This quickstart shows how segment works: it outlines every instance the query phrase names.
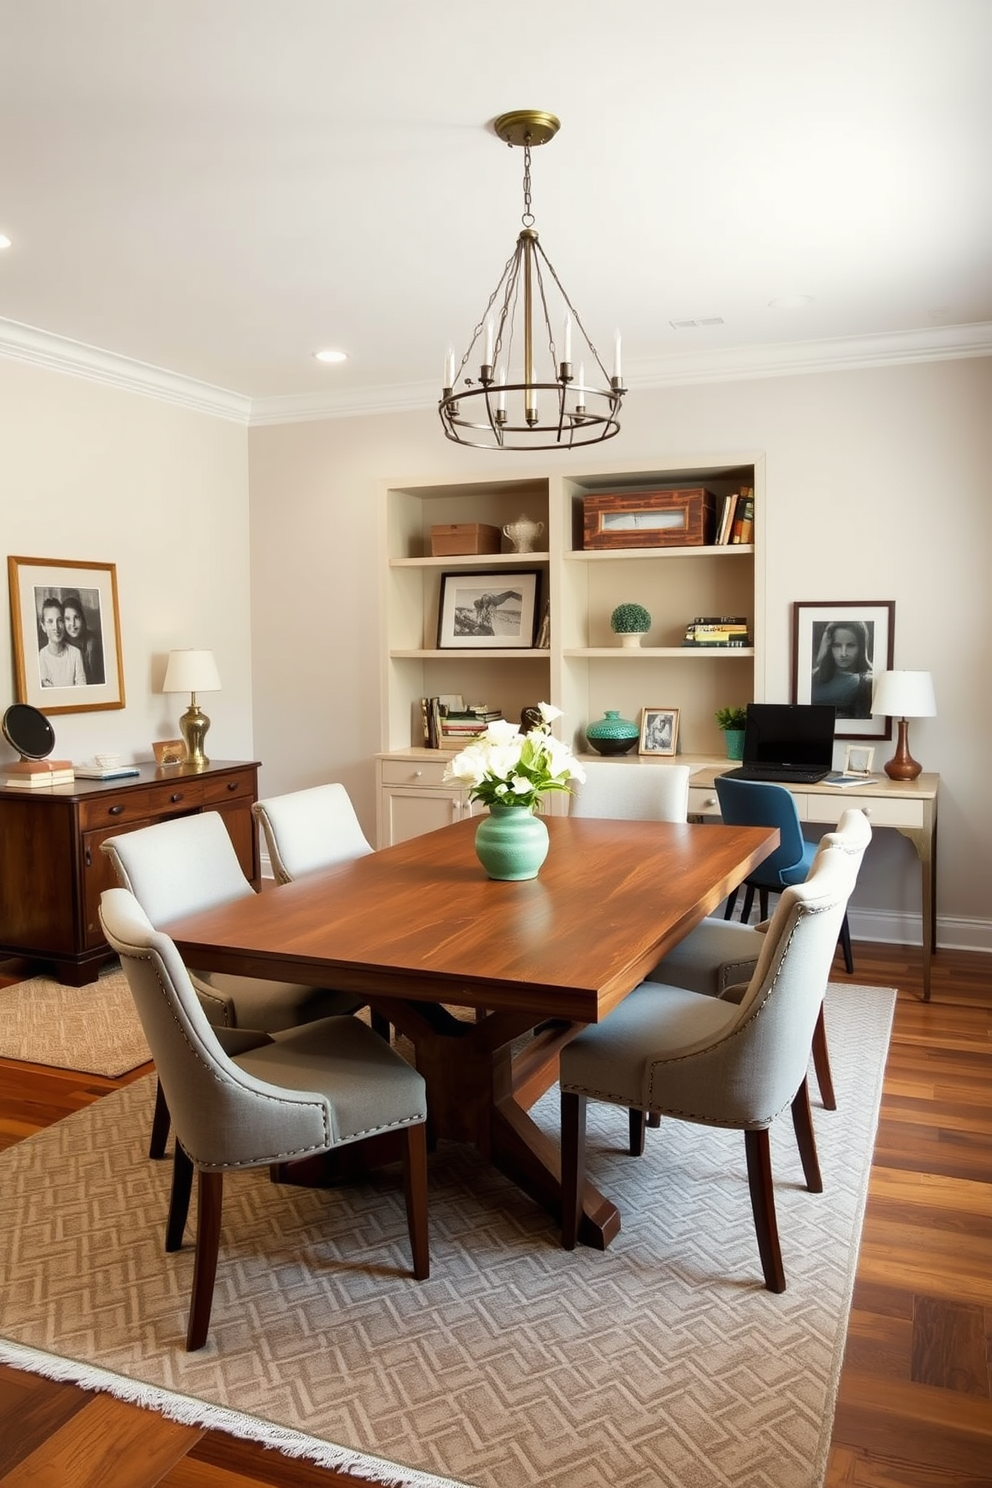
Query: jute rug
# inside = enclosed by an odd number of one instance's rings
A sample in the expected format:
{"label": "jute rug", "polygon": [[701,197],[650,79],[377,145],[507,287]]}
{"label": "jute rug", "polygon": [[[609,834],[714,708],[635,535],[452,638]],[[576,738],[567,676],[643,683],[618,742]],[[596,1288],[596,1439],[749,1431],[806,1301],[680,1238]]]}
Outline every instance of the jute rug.
{"label": "jute rug", "polygon": [[95,982],[75,988],[41,976],[0,988],[0,1057],[116,1077],[148,1061],[151,1057],[124,974],[116,964]]}
{"label": "jute rug", "polygon": [[[821,1483],[829,1440],[894,999],[892,991],[837,985],[828,994],[827,1021],[839,1110],[813,1109],[826,1188],[822,1196],[806,1193],[788,1116],[773,1129],[773,1163],[788,1290],[778,1297],[763,1290],[748,1198],[742,1136],[669,1121],[650,1133],[643,1159],[625,1156],[626,1113],[590,1107],[590,1165],[596,1182],[619,1203],[624,1227],[608,1252],[562,1251],[554,1223],[467,1148],[443,1142],[429,1160],[432,1274],[425,1284],[412,1281],[398,1169],[342,1189],[315,1191],[272,1185],[264,1172],[229,1177],[210,1342],[199,1354],[183,1351],[193,1253],[164,1254],[163,1232],[171,1165],[145,1158],[154,1082],[143,1079],[0,1155],[1,1356],[16,1365],[106,1389],[183,1419],[213,1424],[376,1481],[417,1485],[460,1482],[491,1488],[730,1488],[810,1488]],[[550,1132],[557,1131],[557,1093],[549,1092],[534,1113]]]}

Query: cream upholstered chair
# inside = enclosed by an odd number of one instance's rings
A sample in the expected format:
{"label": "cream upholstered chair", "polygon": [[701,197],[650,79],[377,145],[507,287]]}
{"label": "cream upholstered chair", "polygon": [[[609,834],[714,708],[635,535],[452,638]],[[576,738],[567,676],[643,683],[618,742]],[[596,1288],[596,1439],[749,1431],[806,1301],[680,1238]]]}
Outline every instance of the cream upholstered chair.
{"label": "cream upholstered chair", "polygon": [[[158,823],[105,840],[101,846],[113,864],[120,884],[131,891],[154,926],[252,895],[254,890],[246,878],[222,818],[218,812],[205,812]],[[273,1032],[329,1016],[352,1012],[364,1005],[362,999],[350,993],[274,981],[190,970],[191,980],[209,1021],[224,1028],[240,1027]],[[152,1158],[163,1156],[169,1128],[168,1108],[160,1088],[149,1151]]]}
{"label": "cream upholstered chair", "polygon": [[302,875],[368,854],[374,851],[364,835],[345,787],[338,783],[331,783],[261,800],[253,805],[252,810],[262,829],[275,878],[280,884],[288,883]]}
{"label": "cream upholstered chair", "polygon": [[687,816],[690,769],[685,765],[666,765],[647,762],[584,762],[585,783],[573,783],[569,814],[578,817],[654,820],[683,823]]}
{"label": "cream upholstered chair", "polygon": [[[648,975],[648,980],[684,987],[703,994],[720,997],[739,984],[749,981],[759,957],[767,922],[758,927],[712,916],[705,919],[666,956]],[[817,854],[832,846],[848,853],[856,876],[873,833],[864,811],[852,808],[843,812],[836,830],[825,834],[818,845]],[[836,1109],[836,1099],[832,1079],[822,1005],[812,1041],[813,1060],[822,1102],[826,1109]]]}
{"label": "cream upholstered chair", "polygon": [[822,1192],[806,1079],[812,1033],[823,998],[839,927],[855,877],[850,854],[830,847],[821,853],[805,883],[784,890],[763,941],[755,970],[739,1004],[666,984],[642,983],[600,1024],[588,1026],[560,1053],[562,1142],[562,1232],[565,1248],[574,1248],[585,1187],[585,1111],[588,1098],[702,1124],[743,1130],[752,1207],[765,1283],[770,1291],[781,1292],[786,1286],[775,1213],[768,1130],[776,1116],[790,1104],[808,1190]]}
{"label": "cream upholstered chair", "polygon": [[328,1018],[275,1036],[242,1032],[244,1049],[232,1057],[225,1053],[196,996],[192,982],[172,940],[154,929],[134,895],[124,889],[109,889],[101,896],[101,920],[108,942],[119,955],[175,1122],[178,1146],[166,1249],[180,1248],[194,1169],[198,1171],[196,1246],[187,1349],[193,1351],[206,1343],[219,1248],[224,1172],[306,1158],[389,1131],[404,1131],[403,1166],[408,1226],[416,1279],[429,1275],[425,1121],[426,1093],[424,1078],[359,1020],[348,1016]]}

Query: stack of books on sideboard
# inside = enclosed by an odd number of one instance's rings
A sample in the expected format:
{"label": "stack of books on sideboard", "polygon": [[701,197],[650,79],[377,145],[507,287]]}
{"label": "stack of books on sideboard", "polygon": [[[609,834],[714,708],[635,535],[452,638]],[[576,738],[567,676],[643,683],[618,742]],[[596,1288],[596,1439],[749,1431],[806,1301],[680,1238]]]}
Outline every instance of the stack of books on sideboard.
{"label": "stack of books on sideboard", "polygon": [[3,787],[31,789],[73,783],[75,778],[74,768],[71,761],[21,759],[16,762],[4,764],[0,769],[4,771]]}
{"label": "stack of books on sideboard", "polygon": [[686,626],[683,645],[687,647],[738,648],[749,647],[752,643],[747,617],[737,616],[698,616]]}

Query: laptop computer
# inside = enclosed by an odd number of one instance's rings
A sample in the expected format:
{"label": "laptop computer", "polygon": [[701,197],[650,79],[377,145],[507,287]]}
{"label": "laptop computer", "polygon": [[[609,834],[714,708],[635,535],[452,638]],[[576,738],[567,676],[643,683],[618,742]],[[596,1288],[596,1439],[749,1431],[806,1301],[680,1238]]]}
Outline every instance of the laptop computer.
{"label": "laptop computer", "polygon": [[816,783],[831,772],[836,711],[833,705],[752,703],[747,706],[742,766],[724,773],[738,779],[787,783]]}

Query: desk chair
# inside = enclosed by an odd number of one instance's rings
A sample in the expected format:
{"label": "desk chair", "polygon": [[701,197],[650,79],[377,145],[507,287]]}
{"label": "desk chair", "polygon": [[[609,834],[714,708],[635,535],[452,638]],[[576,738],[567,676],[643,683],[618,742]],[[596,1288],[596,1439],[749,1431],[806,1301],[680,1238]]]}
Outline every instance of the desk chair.
{"label": "desk chair", "polygon": [[314,1155],[389,1131],[400,1130],[407,1217],[415,1278],[429,1276],[425,1122],[426,1090],[423,1078],[363,1023],[351,1017],[331,1017],[275,1036],[244,1031],[244,1049],[232,1057],[224,1051],[198,1000],[194,986],[172,940],[155,930],[133,894],[124,889],[109,889],[102,894],[100,916],[107,941],[119,955],[177,1127],[177,1153],[165,1249],[179,1250],[187,1217],[194,1168],[198,1173],[196,1241],[192,1293],[186,1344],[188,1352],[201,1348],[207,1340],[218,1257],[224,1170],[263,1167]]}
{"label": "desk chair", "polygon": [[687,817],[690,768],[685,765],[663,765],[646,762],[612,763],[605,762],[582,762],[586,778],[585,783],[575,782],[571,788],[570,815],[577,817],[587,817],[684,822]]}
{"label": "desk chair", "polygon": [[772,1292],[784,1292],[786,1283],[776,1223],[768,1128],[786,1105],[791,1109],[807,1189],[823,1191],[807,1090],[807,1068],[813,1028],[824,996],[838,931],[856,875],[850,855],[832,846],[822,852],[805,882],[784,889],[763,942],[755,971],[738,1004],[672,986],[643,982],[600,1023],[588,1026],[560,1052],[563,1246],[574,1249],[585,1189],[585,1121],[587,1100],[593,1099],[701,1124],[743,1130],[752,1209],[765,1285]]}
{"label": "desk chair", "polygon": [[[132,892],[152,924],[156,926],[253,894],[221,816],[214,811],[175,818],[104,840],[100,847],[113,863],[120,885]],[[353,1012],[363,1005],[362,999],[351,993],[255,978],[192,970],[189,976],[209,1022],[220,1027],[253,1029],[271,1033],[330,1016]],[[149,1153],[151,1158],[163,1157],[170,1124],[168,1105],[159,1083]]]}
{"label": "desk chair", "polygon": [[[768,918],[768,894],[805,881],[816,854],[817,845],[804,839],[796,803],[791,793],[782,785],[733,779],[717,775],[715,783],[723,821],[732,825],[778,827],[781,839],[779,848],[746,879],[742,921],[748,923],[756,890],[759,897],[759,913],[762,920]],[[854,967],[848,918],[845,912],[839,935],[847,973],[853,973]],[[737,889],[728,898],[724,918],[730,921],[736,903]]]}

